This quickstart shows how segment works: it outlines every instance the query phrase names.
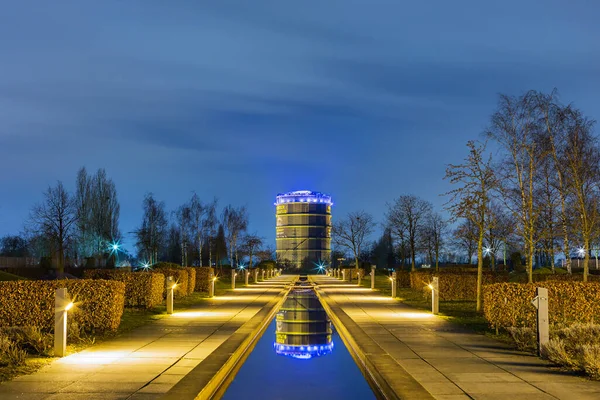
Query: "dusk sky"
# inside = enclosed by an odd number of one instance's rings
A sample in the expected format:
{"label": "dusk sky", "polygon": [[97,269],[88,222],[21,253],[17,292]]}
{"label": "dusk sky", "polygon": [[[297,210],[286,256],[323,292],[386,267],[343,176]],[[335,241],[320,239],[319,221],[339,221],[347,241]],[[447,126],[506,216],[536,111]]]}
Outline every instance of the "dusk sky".
{"label": "dusk sky", "polygon": [[563,103],[573,103],[591,118],[600,119],[600,3],[593,1],[441,1],[415,2],[391,1],[217,1],[213,2],[121,1],[5,1],[0,12],[0,236],[21,232],[31,206],[42,199],[42,192],[59,179],[72,191],[77,170],[84,165],[91,173],[102,166],[116,183],[121,209],[121,226],[127,248],[133,249],[132,231],[140,224],[144,193],[152,192],[172,210],[197,192],[205,201],[217,197],[221,204],[248,205],[251,230],[275,243],[274,199],[278,192],[306,189],[332,194],[334,201],[334,219],[363,208],[381,222],[386,204],[401,194],[415,194],[431,201],[440,211],[449,185],[443,179],[446,164],[464,159],[467,139],[478,139],[495,108],[498,93],[519,94],[529,89],[548,91],[558,87]]}

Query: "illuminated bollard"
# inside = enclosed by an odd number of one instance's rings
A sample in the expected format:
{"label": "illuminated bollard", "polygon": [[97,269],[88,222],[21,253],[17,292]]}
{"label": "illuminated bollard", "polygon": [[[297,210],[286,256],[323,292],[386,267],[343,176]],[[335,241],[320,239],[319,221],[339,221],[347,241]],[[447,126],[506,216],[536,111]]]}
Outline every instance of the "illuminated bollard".
{"label": "illuminated bollard", "polygon": [[233,270],[232,268],[231,273],[231,289],[235,289],[235,282],[237,274],[234,268]]}
{"label": "illuminated bollard", "polygon": [[342,281],[346,281],[346,274],[347,270],[343,269],[345,270],[342,270]]}
{"label": "illuminated bollard", "polygon": [[361,277],[361,272],[360,269],[357,273],[357,286],[360,286],[361,285],[361,281],[362,275]]}
{"label": "illuminated bollard", "polygon": [[66,288],[60,288],[55,290],[55,317],[54,340],[54,352],[55,356],[62,357],[66,356],[67,332],[67,312],[74,306],[70,299]]}
{"label": "illuminated bollard", "polygon": [[549,331],[548,308],[548,291],[546,288],[536,287],[536,297],[530,302],[537,308],[537,330],[538,352],[541,356],[544,350],[544,346],[549,342]]}
{"label": "illuminated bollard", "polygon": [[167,314],[173,314],[174,292],[174,290],[177,285],[174,281],[174,280],[173,276],[169,276],[168,278],[167,276],[167,300],[166,298],[167,306]]}
{"label": "illuminated bollard", "polygon": [[215,293],[215,285],[216,277],[215,277],[213,272],[210,272],[209,275],[209,285],[208,296],[210,297],[214,297]]}
{"label": "illuminated bollard", "polygon": [[371,267],[371,289],[374,290],[375,288],[375,271],[376,267],[377,266],[373,265]]}
{"label": "illuminated bollard", "polygon": [[433,280],[431,284],[429,284],[429,288],[431,289],[432,293],[432,314],[436,315],[437,314],[439,313],[439,277],[433,277]]}
{"label": "illuminated bollard", "polygon": [[396,286],[397,288],[396,272],[392,272],[392,276],[390,278],[391,282],[392,294],[392,298],[396,298],[396,291],[397,293]]}
{"label": "illuminated bollard", "polygon": [[249,277],[250,273],[249,271],[245,271],[245,286],[248,286],[249,284]]}
{"label": "illuminated bollard", "polygon": [[254,283],[257,283],[258,281],[258,273],[259,273],[258,269],[255,269],[254,272]]}
{"label": "illuminated bollard", "polygon": [[262,281],[266,280],[265,279],[265,270],[263,269],[261,270],[262,276]]}

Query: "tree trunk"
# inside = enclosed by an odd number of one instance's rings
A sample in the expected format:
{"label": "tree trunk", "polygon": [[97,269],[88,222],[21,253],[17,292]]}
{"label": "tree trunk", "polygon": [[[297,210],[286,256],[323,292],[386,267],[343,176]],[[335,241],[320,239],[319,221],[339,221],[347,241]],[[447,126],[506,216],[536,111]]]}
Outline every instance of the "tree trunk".
{"label": "tree trunk", "polygon": [[590,240],[587,236],[585,239],[584,237],[584,242],[585,254],[584,263],[583,270],[584,268],[583,275],[583,282],[587,282],[588,280],[589,271],[589,267],[590,249],[589,251]]}
{"label": "tree trunk", "polygon": [[477,288],[476,311],[480,313],[482,306],[481,290],[482,282],[483,260],[483,234],[480,235],[478,242],[477,254],[478,258],[477,281]]}

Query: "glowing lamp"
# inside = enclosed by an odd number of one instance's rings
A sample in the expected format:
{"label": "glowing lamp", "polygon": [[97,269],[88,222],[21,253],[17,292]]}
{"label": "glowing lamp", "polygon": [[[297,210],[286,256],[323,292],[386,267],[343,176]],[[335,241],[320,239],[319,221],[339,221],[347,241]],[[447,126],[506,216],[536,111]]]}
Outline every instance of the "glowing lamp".
{"label": "glowing lamp", "polygon": [[427,287],[431,290],[433,290],[434,289],[432,285],[433,284],[428,284]]}
{"label": "glowing lamp", "polygon": [[71,309],[74,305],[74,303],[72,302],[70,302],[66,305],[65,310],[67,311]]}

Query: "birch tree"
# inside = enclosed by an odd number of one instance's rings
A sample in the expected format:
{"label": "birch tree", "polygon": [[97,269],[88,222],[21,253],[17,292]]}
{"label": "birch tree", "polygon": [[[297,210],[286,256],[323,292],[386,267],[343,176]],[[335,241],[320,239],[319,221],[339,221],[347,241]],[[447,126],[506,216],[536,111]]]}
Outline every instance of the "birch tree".
{"label": "birch tree", "polygon": [[482,302],[481,293],[483,262],[483,249],[486,227],[486,218],[490,201],[490,193],[496,186],[496,179],[492,165],[491,155],[486,158],[485,149],[485,144],[478,144],[470,140],[467,144],[469,153],[463,164],[455,165],[448,165],[445,177],[453,185],[459,186],[448,193],[449,197],[448,209],[455,218],[464,218],[471,221],[477,229],[477,256],[478,260],[477,285],[477,311],[481,311]]}
{"label": "birch tree", "polygon": [[533,266],[535,249],[538,239],[536,227],[540,212],[536,199],[539,169],[544,161],[546,154],[540,140],[539,114],[536,105],[534,92],[529,92],[520,97],[500,96],[498,108],[491,118],[491,125],[487,132],[487,136],[495,140],[505,151],[507,156],[502,165],[507,168],[498,168],[502,173],[500,191],[506,205],[517,218],[517,230],[523,240],[529,282],[533,282]]}

